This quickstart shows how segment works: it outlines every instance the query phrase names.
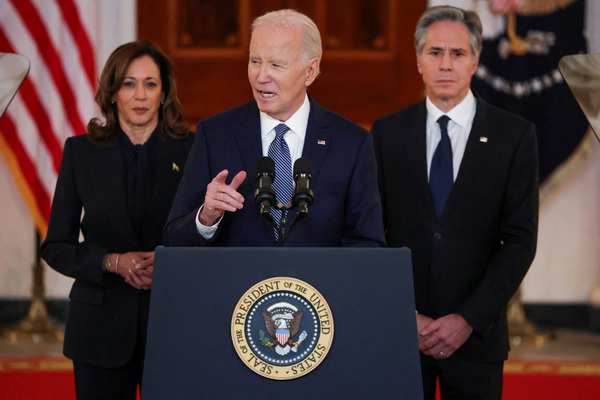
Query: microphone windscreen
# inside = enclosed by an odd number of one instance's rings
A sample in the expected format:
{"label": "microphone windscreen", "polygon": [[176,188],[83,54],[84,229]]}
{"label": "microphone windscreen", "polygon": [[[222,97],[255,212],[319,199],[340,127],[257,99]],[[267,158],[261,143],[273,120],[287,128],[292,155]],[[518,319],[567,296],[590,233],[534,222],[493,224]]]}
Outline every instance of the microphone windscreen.
{"label": "microphone windscreen", "polygon": [[305,157],[300,157],[302,158],[298,158],[294,164],[293,171],[293,175],[295,176],[300,174],[304,174],[313,175],[314,169],[313,164],[311,160]]}
{"label": "microphone windscreen", "polygon": [[259,174],[274,174],[275,172],[275,164],[272,158],[268,157],[262,157],[257,160],[256,167],[256,173]]}

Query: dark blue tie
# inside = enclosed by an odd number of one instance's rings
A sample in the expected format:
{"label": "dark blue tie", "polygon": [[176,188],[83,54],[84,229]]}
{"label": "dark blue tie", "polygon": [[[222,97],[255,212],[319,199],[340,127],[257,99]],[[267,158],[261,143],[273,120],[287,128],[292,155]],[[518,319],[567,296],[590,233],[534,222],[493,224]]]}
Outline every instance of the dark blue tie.
{"label": "dark blue tie", "polygon": [[436,149],[431,162],[429,185],[434,207],[435,213],[439,220],[453,185],[453,173],[452,150],[451,144],[447,129],[447,124],[450,119],[445,114],[436,121],[440,124],[441,137],[440,141]]}
{"label": "dark blue tie", "polygon": [[[276,194],[276,198],[281,204],[285,205],[292,199],[294,186],[293,181],[291,159],[290,150],[284,138],[285,133],[291,129],[286,124],[280,124],[275,127],[276,136],[270,145],[268,152],[268,156],[274,160],[275,164],[275,178],[272,187]],[[275,222],[279,225],[280,219],[282,215],[282,211],[271,206],[271,212]],[[279,239],[278,231],[276,227],[274,230],[276,239]]]}

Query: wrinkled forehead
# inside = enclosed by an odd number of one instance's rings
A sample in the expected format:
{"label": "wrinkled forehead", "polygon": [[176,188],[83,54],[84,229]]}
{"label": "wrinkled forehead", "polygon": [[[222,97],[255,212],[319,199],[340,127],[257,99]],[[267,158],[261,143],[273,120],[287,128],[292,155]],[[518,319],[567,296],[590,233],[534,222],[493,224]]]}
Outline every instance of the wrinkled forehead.
{"label": "wrinkled forehead", "polygon": [[286,59],[292,60],[300,57],[302,43],[300,31],[296,28],[292,27],[288,28],[266,27],[260,26],[255,28],[251,38],[249,52],[251,56],[267,60]]}
{"label": "wrinkled forehead", "polygon": [[442,50],[462,50],[469,53],[471,52],[470,39],[469,31],[466,25],[453,21],[438,21],[429,26],[425,35],[424,50],[430,50],[436,48]]}

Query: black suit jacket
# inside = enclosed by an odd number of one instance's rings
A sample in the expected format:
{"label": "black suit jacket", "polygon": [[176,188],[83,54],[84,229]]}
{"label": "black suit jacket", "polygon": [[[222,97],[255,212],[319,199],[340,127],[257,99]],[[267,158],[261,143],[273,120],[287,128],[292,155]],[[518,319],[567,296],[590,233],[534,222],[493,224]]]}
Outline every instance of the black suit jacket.
{"label": "black suit jacket", "polygon": [[[85,136],[71,137],[66,141],[54,196],[47,235],[41,246],[41,257],[54,269],[62,274],[75,279],[69,296],[71,300],[65,335],[64,354],[74,360],[104,367],[118,367],[130,360],[135,347],[139,314],[148,312],[146,302],[141,306],[141,296],[147,296],[148,292],[139,291],[126,283],[121,277],[103,270],[102,261],[107,252],[122,253],[133,251],[152,251],[162,243],[162,231],[182,174],[187,155],[194,140],[191,133],[185,140],[176,140],[166,136],[159,138],[155,163],[154,184],[144,218],[147,231],[141,244],[137,238],[127,209],[120,142],[116,139],[109,145],[100,147],[95,145]],[[80,243],[80,230],[83,238]]]}
{"label": "black suit jacket", "polygon": [[428,184],[426,153],[426,105],[422,102],[375,121],[372,128],[379,170],[379,180],[388,245],[392,247],[407,246],[412,251],[417,311],[435,319],[454,312],[462,315],[474,328],[473,334],[454,355],[465,359],[493,361],[507,358],[509,348],[506,309],[507,304],[519,286],[535,255],[538,217],[538,168],[535,131],[533,125],[514,115],[492,106],[477,98],[476,113],[458,174],[440,220],[435,217]]}
{"label": "black suit jacket", "polygon": [[[262,155],[260,117],[258,108],[254,100],[249,103],[223,112],[199,122],[196,131],[196,141],[190,155],[165,231],[165,246],[276,246],[272,227],[259,213],[259,207],[255,204],[254,195],[258,185],[255,175],[255,164]],[[314,193],[314,203],[310,206],[308,216],[299,222],[290,231],[286,245],[309,247],[363,246],[379,247],[385,245],[379,195],[377,185],[376,163],[371,138],[367,131],[350,121],[321,107],[311,98],[310,111],[302,156],[313,160],[314,172],[310,187]],[[243,210],[225,214],[214,237],[208,242],[197,232],[195,220],[199,207],[203,204],[207,185],[223,168],[230,172],[227,182],[240,171],[247,171],[247,177],[238,189],[245,199]],[[295,210],[291,211],[290,219],[294,217]]]}

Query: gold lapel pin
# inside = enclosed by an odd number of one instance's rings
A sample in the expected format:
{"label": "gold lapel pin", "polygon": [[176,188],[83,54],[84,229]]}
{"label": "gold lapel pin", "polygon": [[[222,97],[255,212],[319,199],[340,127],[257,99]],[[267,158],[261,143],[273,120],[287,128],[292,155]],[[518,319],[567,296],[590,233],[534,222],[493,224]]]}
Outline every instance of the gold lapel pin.
{"label": "gold lapel pin", "polygon": [[172,170],[175,171],[179,171],[179,169],[178,165],[174,162],[172,164]]}
{"label": "gold lapel pin", "polygon": [[483,137],[483,136],[479,138],[480,142],[486,143],[488,142],[488,138],[487,137]]}

